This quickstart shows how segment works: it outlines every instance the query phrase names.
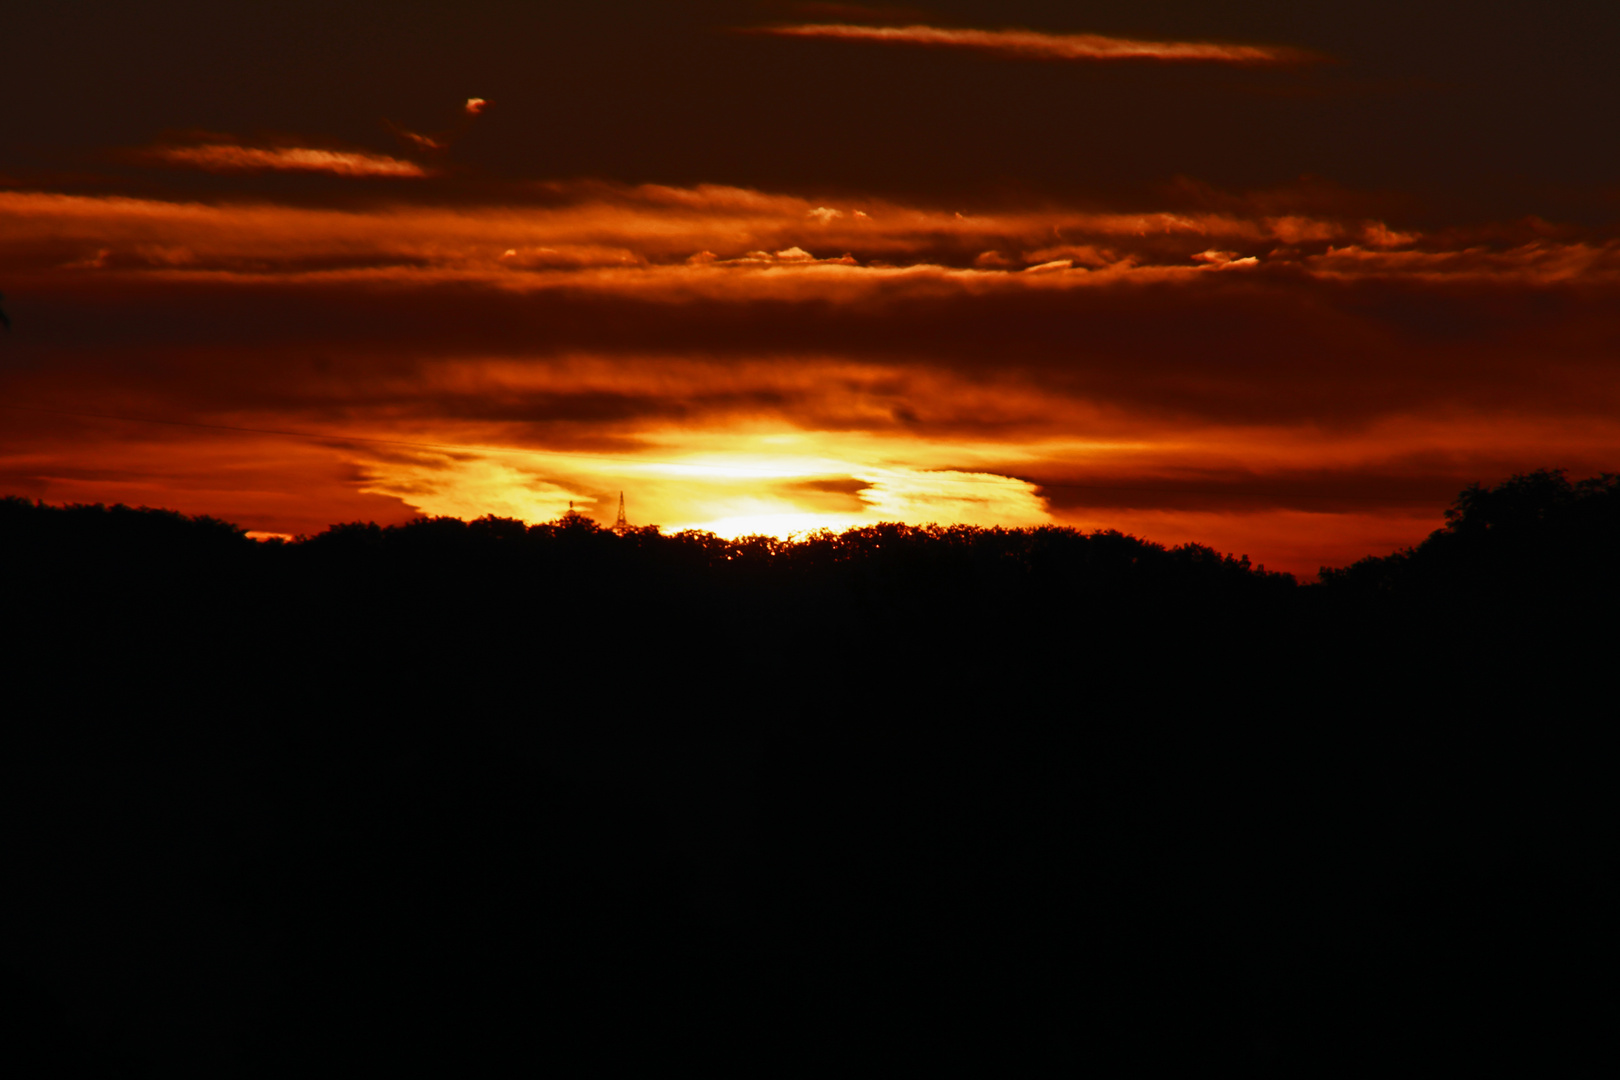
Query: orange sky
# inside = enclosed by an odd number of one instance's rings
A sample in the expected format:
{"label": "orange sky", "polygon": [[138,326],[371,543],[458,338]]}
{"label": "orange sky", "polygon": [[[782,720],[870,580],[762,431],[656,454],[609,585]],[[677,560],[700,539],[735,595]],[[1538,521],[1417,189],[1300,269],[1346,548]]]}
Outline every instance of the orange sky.
{"label": "orange sky", "polygon": [[[444,127],[378,121],[369,145],[314,129],[301,136],[187,130],[195,116],[155,114],[150,135],[101,148],[89,172],[31,167],[0,175],[0,283],[14,328],[0,340],[0,490],[51,501],[121,501],[223,516],[260,532],[304,534],[341,520],[401,521],[420,513],[551,519],[571,502],[609,522],[623,489],[634,523],[779,533],[888,521],[1121,528],[1163,542],[1198,541],[1304,575],[1422,539],[1461,486],[1547,465],[1594,473],[1619,462],[1620,240],[1607,220],[1449,212],[1432,200],[1312,178],[1222,188],[1187,171],[1126,193],[1000,182],[973,191],[926,182],[897,186],[893,161],[860,176],[767,186],[720,162],[698,179],[641,180],[517,169],[468,150],[507,109],[498,95],[468,107],[473,88],[445,99]],[[1097,43],[1161,48],[1183,74],[1254,62],[1237,36],[1082,34],[959,27],[942,38],[917,21],[871,33],[800,22],[709,28],[726,49],[837,49],[852,63],[919,52],[965,79],[1012,78],[1032,62],[1132,64]],[[1329,41],[1260,36],[1272,60],[1337,55]],[[1284,63],[1264,79],[1314,79],[1316,65]],[[547,135],[505,127],[507,140]]]}

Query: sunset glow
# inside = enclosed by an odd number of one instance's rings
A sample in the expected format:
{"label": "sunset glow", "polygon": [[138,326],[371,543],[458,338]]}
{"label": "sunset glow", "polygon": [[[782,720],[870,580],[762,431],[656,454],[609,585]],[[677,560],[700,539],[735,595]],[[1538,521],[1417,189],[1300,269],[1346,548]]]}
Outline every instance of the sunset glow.
{"label": "sunset glow", "polygon": [[[1270,103],[1363,93],[1343,72],[1369,62],[1354,43],[1275,32],[1063,26],[988,29],[827,7],[821,17],[744,33],[724,18],[683,31],[685,47],[785,71],[853,64],[893,92],[873,113],[786,109],[770,124],[695,103],[672,119],[682,136],[660,143],[655,124],[626,142],[604,112],[582,129],[556,99],[479,69],[446,76],[434,100],[356,105],[330,93],[282,114],[249,95],[216,117],[170,103],[90,148],[99,175],[23,163],[0,174],[0,279],[13,329],[0,340],[0,488],[41,500],[143,503],[229,517],[258,532],[297,535],[343,520],[403,521],[420,514],[552,519],[572,503],[607,523],[622,489],[635,524],[782,534],[884,521],[1119,528],[1165,542],[1201,541],[1303,574],[1421,539],[1462,485],[1546,465],[1595,472],[1620,461],[1620,381],[1614,368],[1620,239],[1601,198],[1561,218],[1548,198],[1447,173],[1445,192],[1401,185],[1444,161],[1395,148],[1377,176],[1275,132],[1303,130]],[[1093,107],[1079,78],[1132,87],[1140,102],[1052,139],[1012,118]],[[1229,124],[1220,150],[1176,121],[1200,85],[1272,135]],[[892,122],[922,72],[932,93],[961,90],[960,123]],[[1384,134],[1322,114],[1365,164]],[[694,85],[667,79],[646,100],[708,101]],[[1071,63],[974,65],[971,53]],[[970,112],[974,94],[991,94],[1005,123]],[[792,136],[763,159],[746,147],[780,130]],[[611,116],[640,125],[633,94]],[[1087,155],[1058,168],[1063,144]]]}
{"label": "sunset glow", "polygon": [[917,1070],[922,1076],[1381,1076],[1394,1062],[1459,1076],[1596,1076],[1613,1071],[1614,741],[1599,685],[1613,664],[1620,567],[1620,4],[990,0],[86,0],[7,5],[0,35],[0,543],[7,733],[10,1055],[85,1076],[506,1075],[657,1075],[677,1065],[761,1077]]}

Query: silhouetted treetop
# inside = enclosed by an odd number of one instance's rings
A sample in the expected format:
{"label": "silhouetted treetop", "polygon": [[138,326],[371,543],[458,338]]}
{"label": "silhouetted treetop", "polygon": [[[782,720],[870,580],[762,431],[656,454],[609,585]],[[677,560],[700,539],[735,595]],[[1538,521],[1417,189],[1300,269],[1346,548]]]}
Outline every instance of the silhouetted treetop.
{"label": "silhouetted treetop", "polygon": [[[8,913],[18,929],[12,970],[74,1006],[75,1029],[40,1027],[43,1053],[99,1046],[136,1064],[89,1065],[90,1075],[295,1075],[315,1061],[465,1073],[469,1056],[595,1060],[623,1045],[753,1073],[835,1072],[853,1059],[986,1063],[989,1071],[1178,1075],[1213,1062],[1256,1077],[1375,1070],[1388,1059],[1454,1063],[1459,1053],[1592,1076],[1555,1055],[1582,1037],[1606,1054],[1615,885],[1610,714],[1587,700],[1613,661],[1601,630],[1583,652],[1546,636],[1573,604],[1615,573],[1617,480],[1542,472],[1462,492],[1442,528],[1418,547],[1330,572],[1313,588],[1200,544],[1164,545],[1120,532],[883,524],[789,539],[606,529],[578,514],[536,526],[497,516],[344,523],[286,544],[254,543],[234,524],[164,511],[0,500],[9,776]],[[165,1069],[153,1030],[188,1051],[209,1028],[220,1052]]]}
{"label": "silhouetted treetop", "polygon": [[210,516],[189,516],[170,510],[140,507],[73,504],[57,507],[10,495],[0,500],[0,544],[8,548],[30,547],[59,552],[69,550],[83,556],[94,552],[116,557],[136,553],[155,558],[181,558],[198,554],[248,553],[258,547],[242,527]]}
{"label": "silhouetted treetop", "polygon": [[[765,536],[725,538],[698,530],[663,536],[655,527],[614,532],[577,513],[538,525],[490,515],[472,521],[427,515],[396,526],[353,521],[283,544],[256,544],[237,526],[211,518],[123,507],[52,507],[11,498],[0,509],[0,539],[13,564],[36,567],[38,581],[78,581],[80,590],[106,589],[95,604],[144,583],[170,592],[183,587],[212,604],[236,604],[261,626],[352,625],[361,637],[404,633],[405,618],[436,634],[453,624],[480,638],[523,633],[538,613],[562,605],[575,634],[612,626],[616,611],[656,621],[666,612],[704,621],[715,634],[751,622],[808,634],[810,625],[881,634],[902,626],[921,640],[976,620],[984,626],[1003,620],[1023,634],[1085,611],[1100,627],[1110,618],[1144,619],[1148,610],[1183,604],[1267,604],[1292,592],[1295,580],[1195,543],[1170,547],[1115,531],[1086,532],[1060,527],[1017,529],[883,523],[834,533],[825,529],[791,540]],[[98,587],[84,573],[97,567]]]}
{"label": "silhouetted treetop", "polygon": [[1445,513],[1446,524],[1417,546],[1380,557],[1369,557],[1342,569],[1322,569],[1322,581],[1334,590],[1365,595],[1465,593],[1481,597],[1589,597],[1614,590],[1620,583],[1620,475],[1607,473],[1572,483],[1563,469],[1541,470],[1515,476],[1495,486],[1469,485]]}
{"label": "silhouetted treetop", "polygon": [[[651,589],[691,595],[715,589],[800,593],[817,603],[860,603],[877,596],[930,607],[1001,597],[1046,605],[1112,596],[1177,600],[1283,597],[1295,580],[1200,544],[1164,545],[1112,530],[1088,532],[1054,526],[1020,529],[883,523],[834,532],[822,529],[790,540],[759,535],[730,539],[695,530],[666,536],[652,526],[616,533],[577,513],[538,525],[490,515],[472,521],[428,515],[400,525],[346,522],[287,544],[255,544],[240,526],[211,517],[124,506],[52,506],[11,496],[0,501],[0,547],[15,565],[166,568],[171,577],[189,566],[291,575],[347,574],[345,589],[364,579],[378,589],[462,591],[497,588],[606,588],[626,595]],[[1350,597],[1453,594],[1483,597],[1588,595],[1620,588],[1620,475],[1606,473],[1572,483],[1563,470],[1542,470],[1463,490],[1445,516],[1445,524],[1417,546],[1321,573],[1328,594]]]}
{"label": "silhouetted treetop", "polygon": [[1475,483],[1462,491],[1452,507],[1445,512],[1445,533],[1470,537],[1495,531],[1525,533],[1558,530],[1599,532],[1620,527],[1620,475],[1605,473],[1571,484],[1564,469],[1543,470],[1517,475],[1491,488]]}

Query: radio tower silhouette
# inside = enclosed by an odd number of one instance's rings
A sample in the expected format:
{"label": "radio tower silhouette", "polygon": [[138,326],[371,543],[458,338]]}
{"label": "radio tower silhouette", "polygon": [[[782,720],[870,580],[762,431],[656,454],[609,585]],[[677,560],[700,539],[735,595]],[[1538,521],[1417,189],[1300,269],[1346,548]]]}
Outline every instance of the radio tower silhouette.
{"label": "radio tower silhouette", "polygon": [[617,517],[612,530],[617,534],[622,534],[630,529],[626,516],[624,502],[624,495],[622,490],[619,495],[619,503]]}

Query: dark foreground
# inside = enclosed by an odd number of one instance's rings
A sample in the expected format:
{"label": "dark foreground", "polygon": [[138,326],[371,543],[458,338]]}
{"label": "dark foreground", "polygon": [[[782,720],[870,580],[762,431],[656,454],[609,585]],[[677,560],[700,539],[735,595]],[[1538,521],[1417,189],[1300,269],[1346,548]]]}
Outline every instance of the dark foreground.
{"label": "dark foreground", "polygon": [[764,1075],[956,1067],[1028,1074],[1150,1075],[1165,1069],[1241,1069],[1245,1075],[1610,1075],[1614,1062],[1617,881],[1613,611],[1620,594],[1620,483],[1539,474],[1464,495],[1447,529],[1414,552],[1365,562],[1308,587],[1200,549],[1167,550],[1119,535],[882,529],[794,546],[610,534],[578,521],[531,529],[501,521],[340,528],[296,545],[254,545],[230,525],[169,514],[0,502],[9,819],[6,977],[18,994],[8,1045],[74,1072],[267,1077],[368,1068],[475,1075],[509,1067],[582,1073],[689,1066]]}

